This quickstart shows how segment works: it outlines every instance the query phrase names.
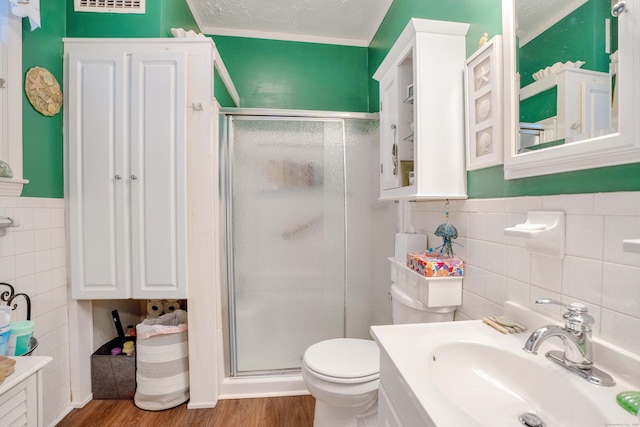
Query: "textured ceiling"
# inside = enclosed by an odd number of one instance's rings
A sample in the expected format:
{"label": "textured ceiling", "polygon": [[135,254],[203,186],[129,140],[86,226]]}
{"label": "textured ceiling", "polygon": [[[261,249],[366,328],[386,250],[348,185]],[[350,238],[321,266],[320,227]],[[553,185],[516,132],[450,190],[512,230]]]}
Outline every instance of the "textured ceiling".
{"label": "textured ceiling", "polygon": [[393,0],[187,0],[193,14],[202,33],[210,35],[226,35],[337,44],[360,46],[367,46],[375,34]]}
{"label": "textured ceiling", "polygon": [[516,0],[516,12],[517,32],[521,46],[528,42],[586,2],[588,0]]}

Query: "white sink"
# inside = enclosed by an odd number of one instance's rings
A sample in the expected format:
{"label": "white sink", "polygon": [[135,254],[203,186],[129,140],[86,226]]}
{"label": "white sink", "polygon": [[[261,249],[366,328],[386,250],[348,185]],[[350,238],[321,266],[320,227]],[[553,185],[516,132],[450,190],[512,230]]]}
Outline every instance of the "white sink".
{"label": "white sink", "polygon": [[[532,329],[524,333],[503,335],[480,321],[466,321],[425,324],[377,326],[371,328],[372,335],[381,348],[381,383],[391,401],[406,406],[398,413],[399,425],[411,426],[523,426],[518,419],[521,414],[532,413],[540,417],[547,427],[560,426],[596,426],[617,425],[638,426],[638,419],[617,405],[615,396],[623,391],[640,389],[639,367],[640,357],[627,352],[624,360],[615,363],[622,371],[598,363],[598,353],[595,354],[595,365],[613,376],[617,383],[612,388],[594,385],[545,358],[544,354],[550,349],[560,349],[560,340],[553,338],[542,344],[536,356],[521,350]],[[403,419],[405,412],[415,412],[416,416],[409,423]],[[406,407],[407,402],[411,402],[411,408]],[[605,359],[612,361],[608,354]]]}
{"label": "white sink", "polygon": [[430,354],[427,369],[428,381],[433,382],[458,409],[483,425],[492,426],[502,425],[506,422],[516,425],[519,416],[526,413],[534,413],[549,426],[571,425],[573,426],[606,425],[607,415],[600,407],[582,405],[589,400],[588,393],[574,381],[568,381],[564,375],[557,375],[556,369],[549,369],[551,362],[535,363],[536,357],[522,351],[518,354],[482,343],[461,341],[447,343],[435,348]]}

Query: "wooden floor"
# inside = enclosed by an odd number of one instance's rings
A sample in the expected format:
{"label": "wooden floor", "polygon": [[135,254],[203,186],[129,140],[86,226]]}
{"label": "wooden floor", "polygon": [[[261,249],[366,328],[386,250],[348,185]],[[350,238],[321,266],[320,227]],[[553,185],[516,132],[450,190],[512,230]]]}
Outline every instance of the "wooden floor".
{"label": "wooden floor", "polygon": [[310,396],[296,396],[292,397],[258,398],[252,399],[220,400],[214,409],[187,409],[186,404],[163,411],[145,411],[136,407],[132,400],[93,400],[82,409],[74,409],[56,426],[63,427],[88,427],[92,426],[145,427],[203,426],[210,427],[312,427],[315,399]]}

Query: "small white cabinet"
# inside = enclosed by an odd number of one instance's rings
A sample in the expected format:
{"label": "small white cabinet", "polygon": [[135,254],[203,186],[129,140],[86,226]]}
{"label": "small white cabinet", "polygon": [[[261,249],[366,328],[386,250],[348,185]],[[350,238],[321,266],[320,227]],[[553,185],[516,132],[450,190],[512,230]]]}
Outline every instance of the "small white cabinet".
{"label": "small white cabinet", "polygon": [[379,81],[380,95],[381,199],[466,199],[466,171],[465,167],[463,75],[466,56],[465,39],[469,24],[438,21],[412,18],[372,78]]}
{"label": "small white cabinet", "polygon": [[34,356],[30,357],[16,357],[15,372],[7,377],[0,386],[0,426],[15,426],[42,427],[44,423],[43,400],[43,377],[42,368],[52,361],[52,357],[44,356]]}
{"label": "small white cabinet", "polygon": [[213,70],[213,46],[210,40],[162,39],[115,40],[93,39],[65,39],[66,102],[65,115],[66,167],[72,295],[74,299],[167,298],[187,298],[187,150],[193,133],[188,126],[192,115],[207,115],[213,100],[212,88]]}
{"label": "small white cabinet", "polygon": [[[566,143],[577,141],[609,134],[615,131],[611,125],[610,109],[611,99],[611,79],[608,73],[594,71],[575,68],[566,68],[557,73],[553,73],[522,88],[519,96],[521,104],[526,100],[555,87],[557,91],[556,104],[556,115],[537,122],[540,126],[539,139],[538,144],[564,139]],[[520,145],[520,152],[526,152],[527,145],[521,136]]]}

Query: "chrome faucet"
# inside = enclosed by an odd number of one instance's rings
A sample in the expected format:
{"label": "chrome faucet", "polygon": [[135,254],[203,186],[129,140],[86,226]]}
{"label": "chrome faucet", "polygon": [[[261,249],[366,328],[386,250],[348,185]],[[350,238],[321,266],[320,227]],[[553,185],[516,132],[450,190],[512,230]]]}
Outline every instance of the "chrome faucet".
{"label": "chrome faucet", "polygon": [[586,305],[579,303],[572,303],[567,305],[555,300],[545,298],[536,300],[536,304],[554,304],[562,306],[568,310],[563,316],[565,323],[564,327],[553,325],[544,326],[534,331],[525,343],[523,350],[536,355],[540,345],[550,337],[559,337],[563,343],[564,351],[550,351],[546,353],[546,357],[561,366],[581,376],[591,383],[606,386],[612,386],[616,383],[611,376],[593,366],[592,339],[592,326],[596,320],[588,314]]}

